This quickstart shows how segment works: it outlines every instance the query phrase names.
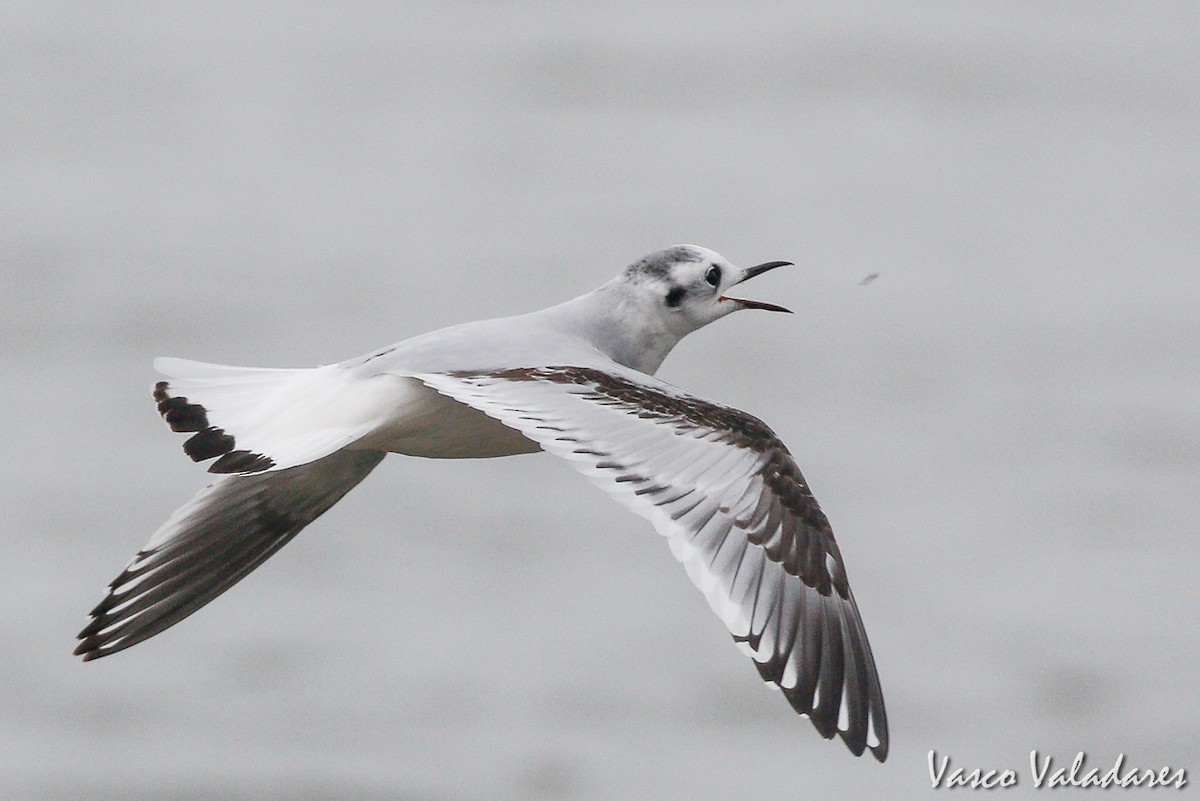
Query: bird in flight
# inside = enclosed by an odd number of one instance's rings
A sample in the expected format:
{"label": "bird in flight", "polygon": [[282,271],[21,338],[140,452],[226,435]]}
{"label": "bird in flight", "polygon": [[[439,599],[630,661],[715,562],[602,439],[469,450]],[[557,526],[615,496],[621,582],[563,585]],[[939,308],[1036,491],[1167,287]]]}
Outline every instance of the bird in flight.
{"label": "bird in flight", "polygon": [[886,713],[874,659],[833,531],[791,454],[766,423],[744,412],[685,392],[652,376],[682,337],[734,312],[749,309],[788,312],[781,306],[727,295],[735,285],[790,262],[772,261],[741,270],[710,249],[682,244],[648,254],[592,292],[538,312],[447,327],[341,363],[308,369],[244,368],[160,357],[154,367],[165,376],[152,390],[159,412],[172,431],[190,434],[183,451],[221,476],[173,514],[113,581],[80,635],[75,653],[87,661],[117,653],[169,628],[238,582],[363,480],[388,453],[437,458],[484,458],[545,451],[562,458],[622,504],[651,522],[762,676],[827,739],[838,735],[856,756],[868,749],[881,762],[889,752]]}

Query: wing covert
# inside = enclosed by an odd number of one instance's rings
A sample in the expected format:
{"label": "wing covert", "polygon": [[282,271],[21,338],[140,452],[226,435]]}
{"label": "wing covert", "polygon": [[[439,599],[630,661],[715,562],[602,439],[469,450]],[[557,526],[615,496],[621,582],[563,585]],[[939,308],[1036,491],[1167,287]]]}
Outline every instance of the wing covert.
{"label": "wing covert", "polygon": [[577,367],[541,367],[414,376],[434,389],[503,422],[569,462],[623,504],[652,522],[742,649],[752,657],[763,679],[779,687],[797,712],[807,715],[824,738],[839,735],[856,756],[869,748],[880,762],[887,757],[888,743],[886,716],[875,663],[831,528],[790,453],[766,424],[746,413],[692,396],[646,375]]}

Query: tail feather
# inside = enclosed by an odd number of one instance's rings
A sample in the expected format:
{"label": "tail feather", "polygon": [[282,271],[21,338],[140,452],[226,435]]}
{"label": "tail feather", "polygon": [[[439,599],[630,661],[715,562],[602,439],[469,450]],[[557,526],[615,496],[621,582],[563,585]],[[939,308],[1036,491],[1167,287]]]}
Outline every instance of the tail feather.
{"label": "tail feather", "polygon": [[381,410],[374,395],[355,383],[362,381],[337,365],[307,369],[246,368],[203,363],[173,358],[156,359],[154,367],[168,378],[155,384],[153,394],[159,412],[172,431],[192,434],[182,448],[196,462],[215,459],[208,471],[215,473],[252,473],[298,466],[328,455],[358,440],[378,424]]}
{"label": "tail feather", "polygon": [[112,583],[106,596],[91,612],[91,622],[79,633],[76,654],[89,661],[128,648],[166,629],[198,610],[243,578],[363,480],[384,457],[383,451],[341,451],[300,467],[252,475],[221,477],[173,514]]}

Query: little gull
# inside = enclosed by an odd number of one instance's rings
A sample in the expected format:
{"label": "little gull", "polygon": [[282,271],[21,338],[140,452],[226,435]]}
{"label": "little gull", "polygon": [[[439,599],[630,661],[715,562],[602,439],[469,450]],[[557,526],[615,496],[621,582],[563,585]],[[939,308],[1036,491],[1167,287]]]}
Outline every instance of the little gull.
{"label": "little gull", "polygon": [[651,521],[766,682],[779,688],[797,713],[808,716],[823,738],[838,734],[856,756],[868,749],[882,762],[889,751],[886,715],[876,667],[833,531],[791,454],[766,424],[747,413],[695,396],[652,377],[670,350],[687,334],[740,309],[788,311],[780,306],[726,295],[731,286],[790,262],[773,261],[740,270],[708,248],[682,245],[651,253],[590,293],[542,311],[444,328],[341,363],[309,369],[243,368],[160,357],[154,367],[167,378],[152,389],[158,410],[172,431],[190,433],[183,451],[222,476],[174,513],[113,582],[83,630],[75,653],[89,661],[128,648],[176,624],[239,581],[364,479],[388,452],[435,458],[479,458],[545,451],[563,458],[625,506]]}

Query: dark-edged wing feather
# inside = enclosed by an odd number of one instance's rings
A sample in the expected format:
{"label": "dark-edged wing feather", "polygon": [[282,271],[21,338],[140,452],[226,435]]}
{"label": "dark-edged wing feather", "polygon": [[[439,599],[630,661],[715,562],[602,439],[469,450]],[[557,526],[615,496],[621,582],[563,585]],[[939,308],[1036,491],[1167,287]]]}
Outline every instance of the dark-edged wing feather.
{"label": "dark-edged wing feather", "polygon": [[274,472],[223,477],[207,487],[170,517],[109,587],[107,595],[91,613],[91,622],[80,632],[75,654],[89,660],[109,655],[141,642],[187,617],[242,579],[359,483],[384,458],[384,452],[362,450],[337,452],[311,463]]}
{"label": "dark-edged wing feather", "polygon": [[687,394],[653,378],[632,372],[576,367],[536,367],[476,373],[428,374],[414,376],[442,393],[498,419],[574,465],[623,504],[652,521],[743,650],[752,656],[763,679],[779,687],[797,712],[807,715],[824,738],[839,735],[856,756],[868,749],[882,762],[888,752],[888,731],[882,693],[870,646],[830,526],[791,455],[771,430],[756,417]]}

